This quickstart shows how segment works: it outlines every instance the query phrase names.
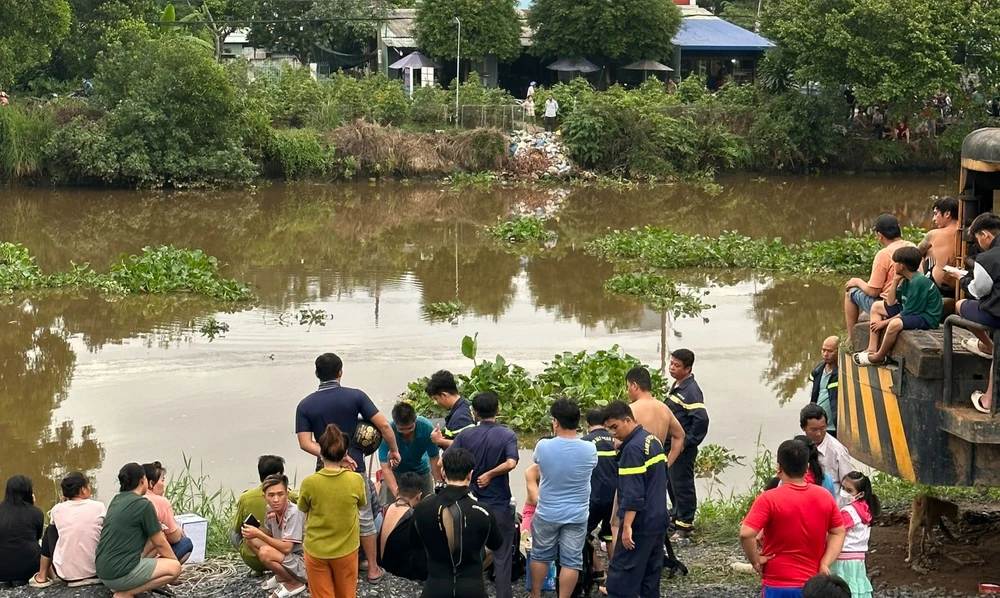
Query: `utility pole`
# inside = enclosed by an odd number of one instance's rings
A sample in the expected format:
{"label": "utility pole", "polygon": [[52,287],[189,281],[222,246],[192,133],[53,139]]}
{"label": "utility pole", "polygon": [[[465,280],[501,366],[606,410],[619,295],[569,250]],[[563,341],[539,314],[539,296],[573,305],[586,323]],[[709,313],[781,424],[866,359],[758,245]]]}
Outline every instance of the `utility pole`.
{"label": "utility pole", "polygon": [[455,117],[456,129],[459,125],[459,91],[461,83],[460,76],[460,62],[461,40],[461,20],[457,16],[453,19],[458,26],[457,45],[456,70],[456,88],[455,111]]}

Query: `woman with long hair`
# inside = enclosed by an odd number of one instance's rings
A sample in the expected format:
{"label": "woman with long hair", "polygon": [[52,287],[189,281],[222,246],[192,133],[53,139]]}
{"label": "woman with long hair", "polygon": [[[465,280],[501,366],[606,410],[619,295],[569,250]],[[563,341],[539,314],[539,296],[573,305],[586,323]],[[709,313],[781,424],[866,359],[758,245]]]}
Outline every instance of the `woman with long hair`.
{"label": "woman with long hair", "polygon": [[836,489],[833,479],[830,474],[825,473],[821,464],[819,451],[812,439],[804,435],[799,435],[794,438],[805,444],[809,450],[809,462],[805,478],[806,482],[818,485],[828,490],[835,499],[837,498]]}
{"label": "woman with long hair", "polygon": [[313,598],[353,598],[357,595],[358,572],[358,553],[360,546],[360,508],[367,506],[368,496],[366,484],[360,474],[345,469],[342,465],[348,446],[345,436],[336,424],[329,424],[318,440],[323,468],[302,481],[297,508],[307,515],[303,545],[307,579],[310,593]]}
{"label": "woman with long hair", "polygon": [[40,549],[39,542],[42,536],[44,524],[44,514],[34,503],[33,483],[27,476],[15,475],[7,480],[4,498],[0,506],[0,583],[26,584],[40,568]]}
{"label": "woman with long hair", "polygon": [[[142,465],[147,482],[148,490],[145,496],[153,505],[166,538],[179,562],[183,565],[190,557],[194,548],[193,541],[185,536],[183,529],[176,520],[173,508],[169,500],[164,496],[166,487],[165,476],[166,470],[158,460],[154,462]],[[156,550],[153,546],[144,556],[149,557],[156,557]]]}

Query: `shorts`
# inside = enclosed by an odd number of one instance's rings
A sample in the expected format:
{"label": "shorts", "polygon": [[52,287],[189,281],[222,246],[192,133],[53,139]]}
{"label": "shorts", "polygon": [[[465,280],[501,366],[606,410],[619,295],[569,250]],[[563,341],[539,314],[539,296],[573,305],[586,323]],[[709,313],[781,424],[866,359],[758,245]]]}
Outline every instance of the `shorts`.
{"label": "shorts", "polygon": [[590,506],[587,528],[588,534],[599,527],[598,536],[599,540],[609,543],[613,541],[611,529],[611,520],[613,507],[613,503],[602,505],[591,503]]}
{"label": "shorts", "polygon": [[765,586],[762,586],[763,592],[762,591],[763,598],[802,598],[802,587],[794,588],[777,588]]}
{"label": "shorts", "polygon": [[[903,330],[928,330],[933,329],[921,315],[912,314],[899,317],[903,325]],[[889,306],[885,306],[886,313],[890,318],[899,315],[903,309],[899,303]]]}
{"label": "shorts", "polygon": [[372,509],[372,505],[369,504],[359,508],[359,517],[360,537],[377,535],[377,530],[375,522],[375,517]]}
{"label": "shorts", "polygon": [[550,563],[556,560],[558,552],[560,567],[579,571],[583,569],[583,552],[587,534],[587,523],[554,524],[546,522],[536,515],[532,520],[532,561]]}
{"label": "shorts", "polygon": [[979,301],[970,299],[964,301],[961,306],[960,313],[961,317],[993,329],[1000,329],[1000,319],[992,313],[980,308]]}
{"label": "shorts", "polygon": [[190,538],[183,536],[175,543],[170,545],[176,558],[180,560],[189,555],[193,552],[194,546],[193,542]]}
{"label": "shorts", "polygon": [[114,592],[124,592],[144,585],[150,582],[153,578],[157,562],[157,558],[141,558],[140,561],[132,571],[125,575],[116,579],[109,580],[101,579],[101,582],[108,588]]}
{"label": "shorts", "polygon": [[286,555],[282,561],[282,565],[288,573],[301,583],[307,583],[307,577],[305,565],[305,558],[303,552],[293,552]]}
{"label": "shorts", "polygon": [[864,313],[870,313],[875,302],[883,299],[880,297],[872,297],[863,292],[860,288],[855,287],[850,290],[850,300],[861,309]]}

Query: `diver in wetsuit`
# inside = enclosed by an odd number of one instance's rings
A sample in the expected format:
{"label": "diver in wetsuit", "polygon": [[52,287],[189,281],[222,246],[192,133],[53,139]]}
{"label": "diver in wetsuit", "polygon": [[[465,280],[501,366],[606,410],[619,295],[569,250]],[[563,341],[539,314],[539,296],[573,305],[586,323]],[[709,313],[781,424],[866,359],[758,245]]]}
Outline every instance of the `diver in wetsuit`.
{"label": "diver in wetsuit", "polygon": [[428,577],[423,587],[421,598],[486,598],[486,593],[482,563],[483,546],[495,551],[504,543],[496,518],[488,505],[478,502],[471,496],[469,487],[476,461],[471,452],[463,449],[454,449],[445,452],[442,459],[447,486],[437,494],[424,500],[414,508],[410,540],[415,547],[425,547],[428,558]]}

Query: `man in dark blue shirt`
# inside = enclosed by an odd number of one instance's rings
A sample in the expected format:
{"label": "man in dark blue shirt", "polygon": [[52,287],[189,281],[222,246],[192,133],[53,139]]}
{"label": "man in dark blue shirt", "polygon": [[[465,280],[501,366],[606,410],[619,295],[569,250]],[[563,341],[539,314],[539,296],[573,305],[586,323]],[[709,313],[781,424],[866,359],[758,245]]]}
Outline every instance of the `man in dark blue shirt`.
{"label": "man in dark blue shirt", "polygon": [[[295,428],[300,448],[317,458],[317,471],[322,468],[318,440],[329,424],[336,424],[344,434],[352,438],[360,421],[365,421],[376,427],[390,448],[388,456],[390,467],[396,467],[401,461],[395,434],[386,419],[363,391],[340,386],[344,362],[334,353],[326,353],[316,358],[315,373],[320,382],[319,389],[302,400],[297,407]],[[375,563],[377,539],[373,513],[370,508],[361,509],[360,522],[361,544],[370,564],[368,573],[369,581],[376,582],[381,579],[382,573]],[[347,460],[369,485],[371,480],[365,475],[364,455],[359,447],[351,445],[348,450]]]}
{"label": "man in dark blue shirt", "polygon": [[702,392],[692,373],[695,356],[693,352],[687,349],[679,349],[670,354],[669,373],[675,380],[668,393],[666,402],[684,430],[684,449],[668,469],[668,492],[672,506],[671,513],[677,532],[672,541],[686,540],[692,532],[697,505],[697,500],[694,468],[700,445],[706,437],[709,426],[709,419]]}
{"label": "man in dark blue shirt", "polygon": [[615,598],[660,598],[659,590],[664,558],[663,550],[669,518],[666,502],[667,471],[666,456],[659,440],[636,423],[630,407],[622,401],[614,401],[605,410],[605,427],[621,442],[618,477],[618,517],[621,522],[618,536],[609,569],[607,584],[608,596]]}
{"label": "man in dark blue shirt", "polygon": [[[618,468],[617,455],[614,445],[614,439],[604,427],[604,410],[599,408],[593,408],[586,415],[589,431],[582,439],[595,444],[597,450],[598,464],[591,476],[590,514],[588,524],[588,533],[599,527],[599,539],[607,544],[609,557],[613,554],[613,538],[611,532],[611,520],[615,493],[617,488]],[[595,549],[595,562],[597,552]]]}
{"label": "man in dark blue shirt", "polygon": [[425,388],[425,392],[442,408],[448,411],[445,420],[445,428],[442,432],[438,426],[433,432],[431,438],[436,445],[443,449],[448,448],[460,432],[475,426],[475,421],[472,408],[466,400],[460,396],[456,382],[453,375],[449,371],[441,370],[431,376]]}
{"label": "man in dark blue shirt", "polygon": [[515,531],[509,479],[509,473],[515,469],[519,459],[516,433],[495,421],[499,405],[499,398],[493,392],[482,392],[473,397],[472,406],[480,421],[479,425],[465,429],[451,444],[449,450],[464,449],[470,451],[476,460],[471,487],[474,496],[480,501],[490,506],[497,519],[503,538],[503,545],[493,553],[497,598],[512,598],[513,592],[511,573]]}

